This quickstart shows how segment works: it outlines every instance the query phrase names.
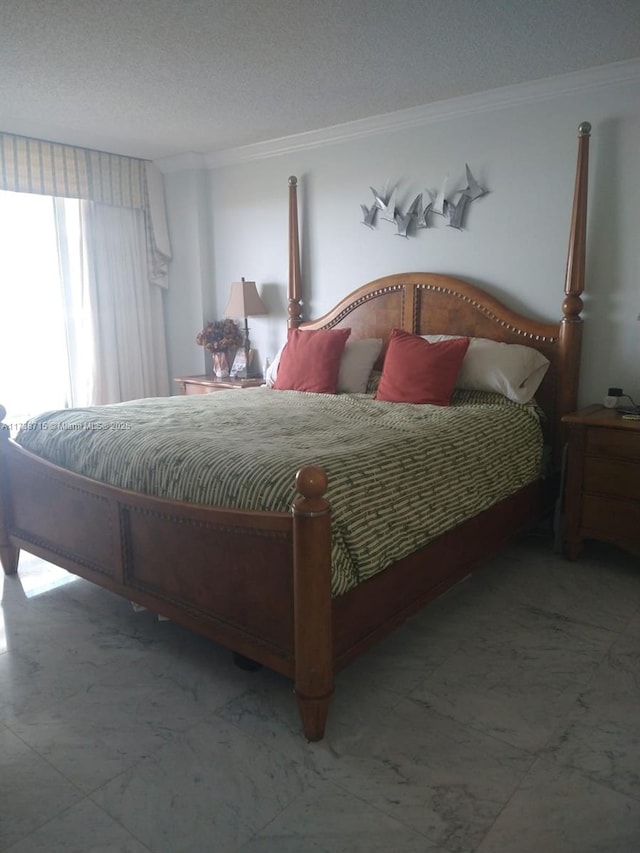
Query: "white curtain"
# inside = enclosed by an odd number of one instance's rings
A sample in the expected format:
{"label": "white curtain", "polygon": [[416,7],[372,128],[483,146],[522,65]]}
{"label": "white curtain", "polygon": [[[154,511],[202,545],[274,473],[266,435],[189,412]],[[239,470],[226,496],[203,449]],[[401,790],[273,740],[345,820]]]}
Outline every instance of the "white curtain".
{"label": "white curtain", "polygon": [[53,198],[55,228],[57,241],[61,297],[63,310],[62,321],[65,333],[67,380],[67,406],[87,406],[94,402],[95,359],[94,354],[92,313],[88,283],[87,256],[85,243],[81,202],[74,199]]}
{"label": "white curtain", "polygon": [[112,206],[93,202],[82,202],[85,241],[89,260],[86,271],[92,315],[94,358],[93,398],[95,403],[109,403],[152,396],[165,396],[169,394],[168,371],[163,316],[162,287],[150,281],[149,274],[145,215],[144,210]]}

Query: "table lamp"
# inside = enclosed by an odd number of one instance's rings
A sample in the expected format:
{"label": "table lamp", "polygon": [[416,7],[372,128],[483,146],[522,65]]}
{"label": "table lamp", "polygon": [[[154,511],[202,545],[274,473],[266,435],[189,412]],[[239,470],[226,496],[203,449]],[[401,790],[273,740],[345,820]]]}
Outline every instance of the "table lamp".
{"label": "table lamp", "polygon": [[250,356],[250,346],[248,317],[267,314],[268,310],[259,295],[254,281],[246,281],[243,276],[241,281],[232,283],[230,296],[224,314],[225,318],[244,318],[244,335],[245,365],[245,375],[249,376]]}

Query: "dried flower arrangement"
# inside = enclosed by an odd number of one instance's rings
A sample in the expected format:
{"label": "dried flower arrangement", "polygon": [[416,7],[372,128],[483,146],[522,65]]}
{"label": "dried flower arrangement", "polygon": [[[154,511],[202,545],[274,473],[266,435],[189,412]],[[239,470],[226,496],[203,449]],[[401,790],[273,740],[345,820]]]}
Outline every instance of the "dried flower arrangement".
{"label": "dried flower arrangement", "polygon": [[232,319],[225,319],[223,320],[211,321],[207,322],[204,328],[196,335],[196,343],[204,347],[211,352],[227,352],[230,350],[239,348],[243,343],[243,336],[238,325]]}

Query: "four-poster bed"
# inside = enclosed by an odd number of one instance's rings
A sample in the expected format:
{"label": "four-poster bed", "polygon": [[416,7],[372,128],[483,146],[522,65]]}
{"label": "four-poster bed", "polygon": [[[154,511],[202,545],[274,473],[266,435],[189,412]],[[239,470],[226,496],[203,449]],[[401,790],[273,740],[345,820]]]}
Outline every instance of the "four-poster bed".
{"label": "four-poster bed", "polygon": [[[539,476],[476,515],[451,528],[344,593],[332,596],[332,527],[325,469],[310,463],[290,471],[297,495],[291,512],[250,510],[163,498],[115,486],[75,473],[22,447],[0,430],[0,555],[6,575],[16,574],[20,549],[24,549],[206,635],[244,657],[272,668],[293,679],[305,734],[310,741],[323,738],[335,672],[497,550],[509,539],[537,523],[545,507],[543,481]],[[580,317],[584,272],[589,125],[581,125],[562,319],[559,323],[540,322],[514,312],[477,287],[450,276],[414,272],[388,276],[361,286],[319,320],[303,322],[295,178],[289,184],[289,327],[306,330],[350,328],[353,339],[381,338],[385,348],[394,327],[418,335],[442,334],[489,338],[509,344],[526,344],[539,350],[551,362],[535,398],[546,416],[543,431],[556,467],[562,451],[561,417],[576,407],[582,323]],[[258,389],[232,397],[279,393]],[[377,366],[382,367],[384,347]]]}

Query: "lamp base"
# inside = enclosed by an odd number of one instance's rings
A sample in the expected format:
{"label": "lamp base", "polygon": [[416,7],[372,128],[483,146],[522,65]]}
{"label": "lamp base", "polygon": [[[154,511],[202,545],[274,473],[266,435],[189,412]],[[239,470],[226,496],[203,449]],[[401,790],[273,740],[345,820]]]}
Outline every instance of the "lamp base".
{"label": "lamp base", "polygon": [[230,376],[233,378],[250,378],[254,376],[254,370],[253,370],[255,359],[255,351],[251,349],[247,350],[243,348],[239,348],[236,353],[233,363],[230,370]]}

